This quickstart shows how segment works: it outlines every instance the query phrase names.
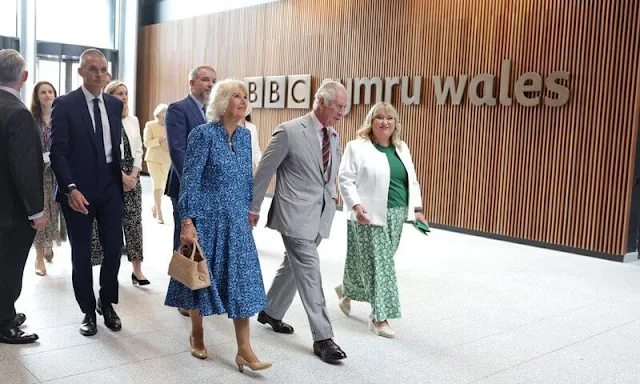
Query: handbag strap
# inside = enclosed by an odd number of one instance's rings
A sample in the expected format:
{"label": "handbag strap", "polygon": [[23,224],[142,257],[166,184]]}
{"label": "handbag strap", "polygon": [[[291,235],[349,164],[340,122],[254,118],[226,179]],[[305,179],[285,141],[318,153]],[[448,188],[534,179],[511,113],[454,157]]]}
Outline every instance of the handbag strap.
{"label": "handbag strap", "polygon": [[197,249],[204,258],[204,255],[199,243],[197,239],[195,237],[193,240],[193,245],[192,252],[189,259],[194,260],[195,254]]}

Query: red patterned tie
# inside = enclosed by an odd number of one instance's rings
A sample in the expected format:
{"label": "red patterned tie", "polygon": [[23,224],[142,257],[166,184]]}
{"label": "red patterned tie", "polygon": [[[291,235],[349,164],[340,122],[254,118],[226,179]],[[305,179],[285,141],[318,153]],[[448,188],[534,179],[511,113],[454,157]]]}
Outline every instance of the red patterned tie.
{"label": "red patterned tie", "polygon": [[329,181],[329,173],[328,171],[330,159],[330,143],[327,128],[323,128],[322,154],[323,164],[323,172],[325,183]]}

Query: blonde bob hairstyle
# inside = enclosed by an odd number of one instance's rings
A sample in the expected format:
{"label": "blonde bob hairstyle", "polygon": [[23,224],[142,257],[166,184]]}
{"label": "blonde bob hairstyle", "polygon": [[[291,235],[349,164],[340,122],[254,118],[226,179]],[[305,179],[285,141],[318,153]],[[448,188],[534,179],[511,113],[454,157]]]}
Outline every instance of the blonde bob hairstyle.
{"label": "blonde bob hairstyle", "polygon": [[212,91],[213,98],[207,109],[207,120],[214,123],[219,122],[226,111],[230,100],[234,93],[240,90],[244,91],[245,95],[248,95],[248,90],[244,82],[238,80],[226,79],[219,82],[217,82]]}
{"label": "blonde bob hairstyle", "polygon": [[[128,92],[128,87],[122,82],[117,80],[113,80],[115,81],[112,81],[105,87],[104,92],[113,96],[115,92],[120,86],[124,86],[127,90]],[[129,109],[127,104],[123,104],[122,118],[127,117],[129,113]]]}
{"label": "blonde bob hairstyle", "polygon": [[397,110],[389,103],[385,102],[378,102],[369,111],[362,126],[358,129],[357,134],[360,137],[370,139],[373,143],[372,120],[382,111],[386,112],[391,117],[394,119],[394,130],[391,136],[391,141],[395,147],[400,148],[401,142],[401,135],[402,127]]}

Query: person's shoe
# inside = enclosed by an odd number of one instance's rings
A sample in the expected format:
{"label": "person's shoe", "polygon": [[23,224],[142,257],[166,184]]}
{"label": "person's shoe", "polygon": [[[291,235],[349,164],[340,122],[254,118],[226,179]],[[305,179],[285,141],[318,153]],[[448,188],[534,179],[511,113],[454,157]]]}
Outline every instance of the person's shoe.
{"label": "person's shoe", "polygon": [[13,344],[26,344],[33,343],[39,339],[38,334],[32,334],[26,333],[14,326],[6,331],[0,332],[0,343]]}
{"label": "person's shoe", "polygon": [[205,348],[201,350],[195,349],[194,344],[194,340],[193,336],[190,335],[190,339],[191,353],[194,357],[201,359],[207,359],[208,357],[208,352],[206,348]]}
{"label": "person's shoe", "polygon": [[133,272],[131,276],[133,286],[134,285],[141,285],[139,286],[149,285],[150,283],[150,281],[146,279],[138,279]]}
{"label": "person's shoe", "polygon": [[338,360],[345,359],[347,356],[345,352],[331,339],[325,339],[327,340],[315,341],[313,345],[314,354],[318,355],[323,361],[331,363]]}
{"label": "person's shoe", "polygon": [[26,315],[23,313],[17,313],[15,317],[14,318],[14,323],[15,327],[19,327],[26,322]]}
{"label": "person's shoe", "polygon": [[37,255],[35,263],[35,271],[36,275],[41,276],[45,276],[47,272],[46,273],[46,268],[43,257],[38,257]]}
{"label": "person's shoe", "polygon": [[255,371],[267,369],[271,367],[272,366],[272,362],[268,362],[268,361],[263,362],[259,361],[251,363],[246,360],[238,354],[236,357],[235,361],[237,365],[240,372],[243,372],[245,365],[253,371]]}
{"label": "person's shoe", "polygon": [[275,332],[280,333],[289,334],[293,334],[294,330],[292,326],[286,323],[281,320],[277,320],[273,318],[267,314],[262,310],[258,315],[257,319],[259,323],[265,324],[269,324]]}
{"label": "person's shoe", "polygon": [[190,313],[188,309],[182,308],[178,308],[179,313],[184,316],[186,317],[190,317]]}
{"label": "person's shoe", "polygon": [[54,255],[53,249],[50,249],[50,253],[45,253],[44,255],[44,259],[48,262],[52,262]]}
{"label": "person's shoe", "polygon": [[97,333],[97,329],[96,316],[95,312],[90,313],[86,313],[84,318],[81,324],[79,331],[83,336],[92,336]]}
{"label": "person's shoe", "polygon": [[343,289],[342,285],[340,285],[335,288],[336,293],[340,300],[339,303],[339,307],[343,313],[347,316],[349,316],[351,308],[350,304],[351,300],[343,294]]}
{"label": "person's shoe", "polygon": [[388,338],[394,338],[395,336],[395,332],[389,325],[381,326],[376,326],[374,320],[370,318],[369,326],[369,330],[376,334],[376,335]]}
{"label": "person's shoe", "polygon": [[113,308],[111,303],[102,304],[100,298],[98,301],[96,310],[98,314],[102,315],[104,318],[104,322],[105,326],[113,331],[120,331],[122,327],[120,319],[117,314]]}

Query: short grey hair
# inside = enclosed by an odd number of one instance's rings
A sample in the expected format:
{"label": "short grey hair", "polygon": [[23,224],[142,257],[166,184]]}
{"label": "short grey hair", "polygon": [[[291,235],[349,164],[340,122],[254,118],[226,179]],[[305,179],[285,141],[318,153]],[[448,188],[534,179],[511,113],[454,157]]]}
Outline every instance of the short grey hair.
{"label": "short grey hair", "polygon": [[80,56],[80,66],[83,67],[88,57],[93,56],[97,56],[107,61],[105,56],[100,50],[93,48],[92,48],[85,50]]}
{"label": "short grey hair", "polygon": [[213,98],[207,109],[207,120],[215,123],[220,121],[225,112],[233,93],[238,89],[242,89],[248,96],[248,90],[243,81],[230,79],[226,79],[217,83],[216,84],[212,91]]}
{"label": "short grey hair", "polygon": [[11,84],[20,82],[23,73],[26,67],[26,63],[24,59],[17,50],[10,49],[2,49],[0,52],[0,84]]}
{"label": "short grey hair", "polygon": [[198,74],[200,70],[205,69],[209,70],[215,73],[216,73],[215,69],[210,66],[206,65],[201,65],[194,68],[190,71],[188,80],[190,81],[194,81],[198,79],[199,78]]}
{"label": "short grey hair", "polygon": [[331,79],[325,79],[317,90],[314,97],[314,101],[313,108],[316,109],[319,104],[321,98],[325,103],[335,100],[338,90],[343,90],[346,95],[347,91],[343,84],[335,80]]}
{"label": "short grey hair", "polygon": [[153,114],[154,118],[156,118],[167,110],[168,106],[167,104],[161,103],[155,108]]}

